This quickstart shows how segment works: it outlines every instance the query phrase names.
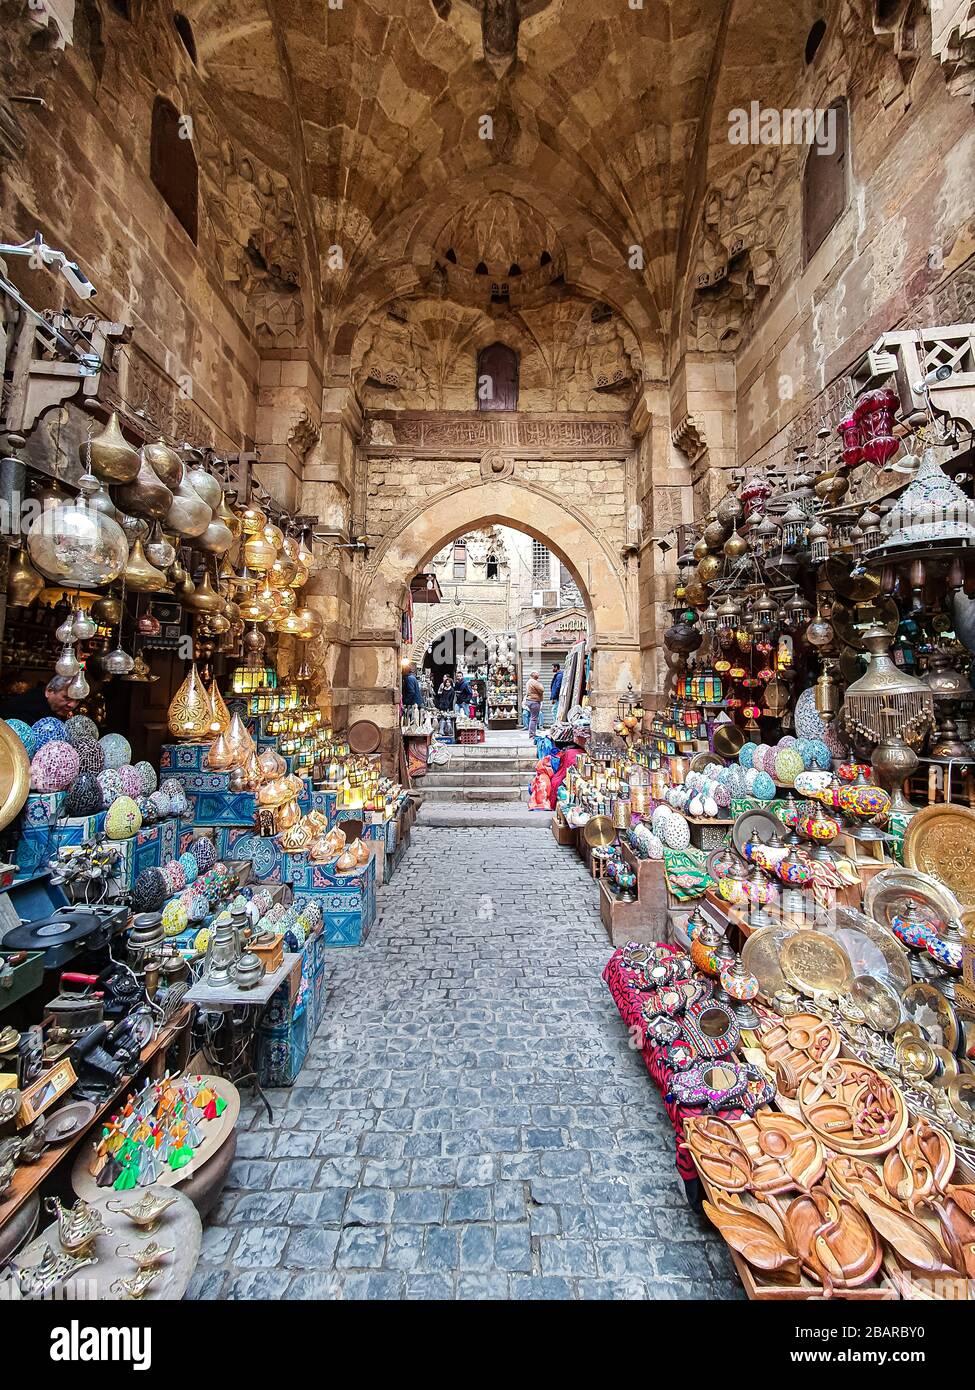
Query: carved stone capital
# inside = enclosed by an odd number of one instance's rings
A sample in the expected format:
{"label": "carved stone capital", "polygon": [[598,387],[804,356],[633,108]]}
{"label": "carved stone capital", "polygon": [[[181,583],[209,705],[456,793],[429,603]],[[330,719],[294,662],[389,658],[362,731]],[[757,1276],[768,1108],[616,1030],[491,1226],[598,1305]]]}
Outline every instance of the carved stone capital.
{"label": "carved stone capital", "polygon": [[696,463],[707,451],[707,442],[703,434],[702,428],[691,416],[686,415],[671,432],[671,440],[675,448],[685,456],[691,464]]}

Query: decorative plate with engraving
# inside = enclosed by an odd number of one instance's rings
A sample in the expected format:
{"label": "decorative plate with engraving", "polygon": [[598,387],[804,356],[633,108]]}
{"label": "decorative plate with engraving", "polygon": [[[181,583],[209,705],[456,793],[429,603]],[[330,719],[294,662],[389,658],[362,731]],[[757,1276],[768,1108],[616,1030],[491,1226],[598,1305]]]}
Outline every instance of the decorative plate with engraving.
{"label": "decorative plate with engraving", "polygon": [[834,911],[816,920],[816,930],[835,938],[849,957],[854,975],[870,975],[890,983],[898,996],[912,981],[909,954],[889,929],[872,918],[847,907],[837,906]]}
{"label": "decorative plate with engraving", "polygon": [[926,1041],[932,1044],[945,1047],[953,1053],[958,1043],[958,1022],[953,1008],[938,989],[924,980],[910,985],[901,996],[901,1005],[905,1019],[915,1023]]}
{"label": "decorative plate with engraving", "polygon": [[745,970],[757,978],[762,996],[770,1001],[778,991],[788,986],[780,964],[780,955],[783,944],[800,929],[793,925],[783,922],[776,922],[769,926],[761,928],[748,937],[742,951],[742,962]]}
{"label": "decorative plate with engraving", "polygon": [[780,966],[789,983],[806,994],[823,993],[835,997],[849,992],[853,973],[849,957],[837,939],[822,932],[805,929],[793,935],[783,944],[780,955]]}
{"label": "decorative plate with engraving", "polygon": [[889,868],[880,871],[867,884],[864,895],[864,907],[866,915],[891,930],[895,921],[903,919],[924,924],[940,934],[948,922],[960,917],[962,909],[956,897],[941,882],[927,874],[900,868]]}
{"label": "decorative plate with engraving", "polygon": [[934,877],[955,896],[963,909],[975,908],[975,874],[972,867],[975,862],[975,811],[953,803],[933,805],[923,808],[910,822],[905,834],[903,851],[906,867]]}
{"label": "decorative plate with engraving", "polygon": [[851,987],[851,995],[863,1014],[865,1022],[871,1027],[882,1033],[892,1033],[901,1021],[901,1003],[898,995],[885,980],[869,975],[857,975]]}
{"label": "decorative plate with engraving", "polygon": [[808,1074],[801,1083],[797,1098],[804,1119],[834,1153],[844,1153],[863,1157],[884,1153],[899,1143],[908,1125],[909,1114],[903,1095],[894,1083],[871,1066],[851,1059],[837,1058]]}

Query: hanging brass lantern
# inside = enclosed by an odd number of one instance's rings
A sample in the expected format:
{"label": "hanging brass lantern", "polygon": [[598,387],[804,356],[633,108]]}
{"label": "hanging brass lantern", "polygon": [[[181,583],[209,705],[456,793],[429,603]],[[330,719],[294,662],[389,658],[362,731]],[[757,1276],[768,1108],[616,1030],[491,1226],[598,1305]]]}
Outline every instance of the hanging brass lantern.
{"label": "hanging brass lantern", "polygon": [[26,607],[35,601],[45,586],[45,579],[32,567],[24,549],[19,547],[9,570],[7,593],[9,603],[14,606]]}
{"label": "hanging brass lantern", "polygon": [[243,547],[243,557],[245,565],[250,569],[262,574],[271,569],[277,557],[277,550],[266,538],[264,531],[253,534],[248,534]]}
{"label": "hanging brass lantern", "polygon": [[136,478],[116,489],[116,500],[119,507],[127,513],[160,522],[167,515],[173,503],[174,495],[171,489],[161,481],[142,450],[140,454],[140,464]]}
{"label": "hanging brass lantern", "polygon": [[123,575],[126,587],[137,593],[158,591],[166,588],[167,582],[165,574],[153,566],[145,556],[141,539],[137,539],[131,549]]}
{"label": "hanging brass lantern", "polygon": [[203,579],[191,594],[184,594],[184,588],[180,589],[180,598],[183,605],[195,612],[208,614],[221,612],[223,601],[212,585],[208,571],[204,571]]}
{"label": "hanging brass lantern", "polygon": [[229,528],[216,513],[206,530],[196,541],[197,548],[207,553],[217,556],[224,556],[234,543],[234,538]]}
{"label": "hanging brass lantern", "polygon": [[280,589],[290,585],[297,572],[298,566],[282,550],[276,557],[268,573],[269,582],[276,589]]}
{"label": "hanging brass lantern", "polygon": [[186,479],[185,472],[174,492],[173,503],[163,521],[167,530],[189,539],[203,535],[212,520],[212,510]]}
{"label": "hanging brass lantern", "polygon": [[182,476],[183,466],[178,454],[160,438],[156,442],[147,444],[143,448],[144,456],[160,481],[171,491],[177,488]]}
{"label": "hanging brass lantern", "polygon": [[717,555],[709,554],[700,561],[697,568],[697,575],[700,583],[709,584],[719,577],[723,570],[723,562]]}
{"label": "hanging brass lantern", "polygon": [[202,741],[206,739],[212,714],[211,702],[194,661],[189,672],[171,702],[168,713],[168,723],[171,734],[178,740],[189,741]]}
{"label": "hanging brass lantern", "polygon": [[238,514],[243,534],[249,536],[260,534],[268,523],[267,514],[255,504],[251,503],[238,510]]}
{"label": "hanging brass lantern", "polygon": [[120,624],[122,617],[122,605],[119,598],[111,595],[107,595],[97,599],[93,602],[89,611],[90,616],[101,626],[116,626]]}
{"label": "hanging brass lantern", "polygon": [[[107,425],[101,433],[90,440],[90,471],[103,481],[112,484],[130,483],[139,474],[140,462],[139,452],[124,438],[120,426],[117,412],[112,412]],[[83,464],[88,464],[88,441],[84,442],[79,451]]]}
{"label": "hanging brass lantern", "polygon": [[226,495],[222,493],[221,502],[216,514],[222,522],[226,525],[235,541],[241,536],[243,528],[241,520],[238,516],[227,504]]}
{"label": "hanging brass lantern", "polygon": [[303,640],[312,640],[321,634],[324,624],[322,617],[317,611],[309,607],[305,607],[298,610],[295,615],[300,625],[300,635]]}

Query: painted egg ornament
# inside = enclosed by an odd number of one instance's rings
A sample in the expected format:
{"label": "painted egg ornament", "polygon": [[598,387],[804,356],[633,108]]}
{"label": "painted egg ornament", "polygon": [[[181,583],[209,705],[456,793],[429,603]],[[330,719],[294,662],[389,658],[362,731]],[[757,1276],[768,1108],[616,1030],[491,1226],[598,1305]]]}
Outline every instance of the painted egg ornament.
{"label": "painted egg ornament", "polygon": [[155,824],[159,819],[157,808],[147,796],[141,796],[136,798],[136,803],[142,816],[143,826],[149,826]]}
{"label": "painted egg ornament", "polygon": [[162,912],[162,925],[166,936],[176,936],[186,929],[189,923],[188,907],[178,898],[167,903]]}
{"label": "painted egg ornament", "polygon": [[814,764],[814,749],[817,741],[804,738],[797,741],[796,747],[802,759],[804,770],[810,770]]}
{"label": "painted egg ornament", "polygon": [[797,738],[792,735],[784,735],[779,739],[778,744],[779,749],[786,748],[791,748],[796,746],[798,742]]}
{"label": "painted egg ornament", "polygon": [[199,874],[199,867],[195,858],[190,851],[186,851],[179,856],[178,863],[182,868],[186,884],[194,884]]}
{"label": "painted egg ornament", "polygon": [[57,792],[67,789],[80,773],[80,765],[77,751],[67,741],[49,741],[42,745],[35,754],[30,766],[31,776],[30,783],[32,790],[40,792]]}
{"label": "painted egg ornament", "polygon": [[713,796],[714,801],[719,809],[724,809],[729,807],[731,803],[731,791],[726,785],[718,784],[715,789]]}
{"label": "painted egg ornament", "polygon": [[171,893],[180,893],[186,886],[186,878],[181,864],[176,860],[169,860],[163,866],[162,870],[169,884]]}
{"label": "painted egg ornament", "polygon": [[105,833],[109,839],[126,839],[138,833],[142,824],[141,815],[135,801],[130,797],[122,795],[112,801],[106,814]]}
{"label": "painted egg ornament", "polygon": [[158,790],[149,795],[148,799],[156,809],[159,819],[164,819],[172,815],[170,798],[166,794]]}
{"label": "painted egg ornament", "polygon": [[673,813],[670,807],[664,803],[660,803],[654,809],[651,815],[651,826],[654,832],[662,834],[663,826]]}
{"label": "painted egg ornament", "polygon": [[733,799],[744,796],[747,790],[747,778],[754,769],[750,768],[746,770],[740,767],[731,766],[729,770],[729,774],[726,785]]}
{"label": "painted egg ornament", "polygon": [[129,742],[123,735],[116,733],[109,733],[101,737],[100,742],[105,758],[105,767],[109,769],[117,769],[131,763],[131,746]]}
{"label": "painted egg ornament", "polygon": [[174,778],[170,778],[162,783],[159,790],[168,797],[170,806],[170,815],[181,816],[185,815],[188,809],[188,803],[185,790],[180,782]]}
{"label": "painted egg ornament", "polygon": [[104,799],[96,778],[90,773],[80,772],[69,788],[63,806],[63,813],[69,817],[85,817],[97,814],[104,809]]}
{"label": "painted egg ornament", "polygon": [[738,756],[739,766],[744,769],[748,769],[752,767],[757,745],[751,742],[746,742],[739,751]]}
{"label": "painted egg ornament", "polygon": [[78,754],[80,770],[96,775],[104,770],[105,763],[103,750],[97,741],[89,740],[80,740],[72,745]]}
{"label": "painted egg ornament", "polygon": [[142,784],[143,794],[147,796],[158,788],[158,778],[155,770],[151,763],[145,760],[141,760],[134,765],[135,771],[139,774]]}
{"label": "painted egg ornament", "polygon": [[206,919],[209,913],[209,902],[205,895],[196,893],[189,900],[187,905],[188,917],[191,922],[198,922]]}
{"label": "painted egg ornament", "polygon": [[804,770],[804,764],[800,752],[794,747],[780,748],[775,757],[775,777],[778,782],[788,786],[794,785],[795,780]]}
{"label": "painted egg ornament", "polygon": [[800,694],[796,703],[794,714],[794,725],[797,735],[801,738],[817,739],[822,738],[826,727],[823,723],[816,707],[816,692],[814,687],[809,687]]}
{"label": "painted egg ornament", "polygon": [[66,721],[65,726],[67,740],[76,746],[81,742],[98,742],[100,736],[97,724],[89,716],[75,715]]}
{"label": "painted egg ornament", "polygon": [[134,799],[141,797],[145,794],[144,789],[140,775],[132,765],[124,765],[117,769],[124,793]]}
{"label": "painted egg ornament", "polygon": [[752,794],[757,800],[770,801],[774,799],[776,794],[776,785],[767,772],[759,772],[756,777],[752,789]]}
{"label": "painted egg ornament", "polygon": [[107,806],[118,797],[126,795],[123,783],[117,769],[107,768],[98,774],[96,779],[104,797]]}
{"label": "painted egg ornament", "polygon": [[197,933],[194,939],[193,945],[196,952],[201,954],[206,952],[209,944],[210,936],[209,928],[202,928]]}
{"label": "painted egg ornament", "polygon": [[652,831],[646,839],[645,843],[648,859],[656,861],[662,860],[664,852],[664,843],[660,835]]}
{"label": "painted egg ornament", "polygon": [[704,816],[712,819],[717,817],[719,813],[719,807],[715,798],[707,795],[704,799],[703,810]]}
{"label": "painted egg ornament", "polygon": [[134,912],[156,912],[162,909],[169,895],[167,881],[159,868],[150,867],[143,870],[137,877],[131,893],[131,905]]}
{"label": "painted egg ornament", "polygon": [[40,750],[46,743],[55,742],[68,742],[66,726],[61,720],[51,716],[47,716],[35,722],[32,728],[35,744],[35,751]]}
{"label": "painted egg ornament", "polygon": [[214,842],[206,837],[198,837],[190,844],[190,851],[195,859],[200,872],[205,873],[214,866],[217,857]]}
{"label": "painted egg ornament", "polygon": [[828,772],[832,771],[833,761],[833,753],[827,742],[822,738],[810,740],[811,758],[811,764],[812,768]]}
{"label": "painted egg ornament", "polygon": [[681,816],[677,815],[672,817],[665,826],[662,837],[666,846],[674,850],[686,850],[690,843],[690,827],[687,821]]}
{"label": "painted egg ornament", "polygon": [[37,742],[33,729],[24,721],[14,718],[6,721],[9,727],[15,732],[27,751],[28,757],[32,757],[37,750]]}

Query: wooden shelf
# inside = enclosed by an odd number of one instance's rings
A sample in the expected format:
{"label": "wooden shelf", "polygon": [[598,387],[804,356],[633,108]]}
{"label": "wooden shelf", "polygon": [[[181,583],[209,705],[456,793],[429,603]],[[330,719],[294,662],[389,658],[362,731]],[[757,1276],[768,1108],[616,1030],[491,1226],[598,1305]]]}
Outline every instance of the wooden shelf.
{"label": "wooden shelf", "polygon": [[48,1147],[36,1163],[17,1167],[10,1185],[0,1200],[0,1226],[4,1225],[27,1199],[39,1188],[44,1181],[113,1107],[131,1086],[134,1077],[157,1057],[164,1057],[165,1052],[181,1031],[188,1026],[194,1010],[192,1004],[184,1004],[173,1020],[141,1051],[139,1067],[130,1075],[125,1077],[114,1093],[94,1114],[88,1125],[69,1141]]}

